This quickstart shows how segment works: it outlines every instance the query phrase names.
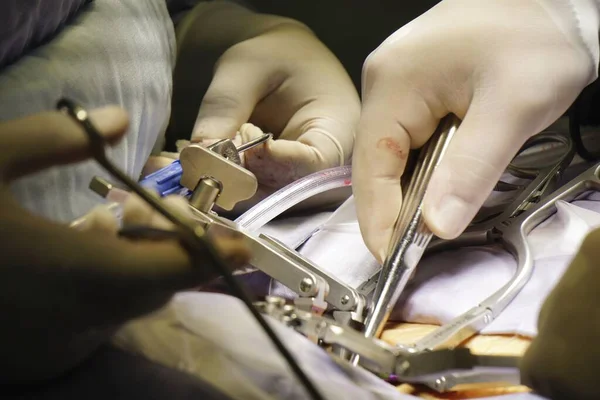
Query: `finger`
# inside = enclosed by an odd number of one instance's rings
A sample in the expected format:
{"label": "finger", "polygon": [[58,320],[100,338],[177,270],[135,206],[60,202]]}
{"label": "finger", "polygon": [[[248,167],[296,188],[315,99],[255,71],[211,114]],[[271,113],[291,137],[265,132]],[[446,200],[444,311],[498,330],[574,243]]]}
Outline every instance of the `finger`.
{"label": "finger", "polygon": [[225,57],[218,65],[215,75],[201,105],[196,123],[192,135],[192,141],[198,141],[202,139],[227,138],[234,137],[240,126],[248,121],[256,105],[268,91],[273,79],[260,63],[251,61],[246,63],[230,61]]}
{"label": "finger", "polygon": [[523,383],[545,398],[599,398],[596,382],[596,375],[588,366],[596,363],[600,358],[600,352],[596,348],[573,357],[581,343],[593,343],[598,336],[597,324],[589,324],[590,315],[595,315],[597,307],[596,300],[600,282],[597,275],[598,243],[598,230],[588,235],[566,272],[543,303],[538,319],[538,334],[524,354],[519,366]]}
{"label": "finger", "polygon": [[[174,224],[137,195],[130,195],[123,206],[123,215],[122,220],[124,226],[144,226],[167,230],[174,230]],[[166,210],[178,215],[182,218],[193,218],[187,199],[177,195],[172,195],[158,199]],[[158,198],[158,193],[150,191],[152,195]]]}
{"label": "finger", "polygon": [[[153,156],[149,158],[142,171],[141,176],[145,177],[159,170],[168,166],[178,159],[178,154],[174,153],[166,153],[162,152],[160,156]],[[166,154],[170,155],[167,158]]]}
{"label": "finger", "polygon": [[394,224],[402,204],[402,196],[400,180],[404,171],[411,146],[415,144],[421,145],[434,131],[439,118],[431,113],[425,102],[413,93],[395,85],[390,85],[385,76],[370,76],[367,69],[363,106],[357,130],[355,149],[353,157],[353,192],[355,197],[358,219],[362,235],[368,248],[380,262],[384,261]]}
{"label": "finger", "polygon": [[330,168],[346,164],[350,158],[354,144],[355,129],[360,117],[360,101],[350,93],[343,98],[324,96],[303,106],[300,110],[296,111],[286,126],[279,138],[284,139],[296,140],[319,150],[325,163],[312,169],[316,170]]}
{"label": "finger", "polygon": [[507,166],[530,134],[520,122],[515,120],[514,114],[505,107],[493,107],[493,111],[489,111],[489,107],[474,101],[449,145],[443,158],[432,176],[424,201],[424,216],[427,224],[434,234],[441,238],[448,239],[456,237],[466,228],[491,192]]}
{"label": "finger", "polygon": [[[56,304],[74,304],[74,308],[81,308],[89,316],[81,315],[85,322],[93,318],[104,323],[119,323],[160,307],[176,291],[197,287],[218,275],[210,254],[204,247],[188,251],[177,241],[132,241],[120,239],[113,235],[90,231],[80,232],[26,213],[17,206],[3,209],[0,230],[3,238],[7,238],[2,246],[3,260],[10,268],[10,275],[17,287],[28,287],[42,298],[46,295]],[[221,248],[227,260],[248,261],[249,251],[239,240]],[[34,298],[22,296],[23,307]],[[36,251],[29,251],[31,243],[35,243]],[[61,303],[60,296],[66,297]],[[79,307],[85,304],[89,307]]]}
{"label": "finger", "polygon": [[243,234],[221,226],[215,225],[209,231],[209,237],[218,255],[229,265],[235,268],[246,266],[251,255],[245,242]]}
{"label": "finger", "polygon": [[178,140],[177,139],[176,144],[177,153],[181,153],[181,151],[191,144],[191,142],[187,140]]}
{"label": "finger", "polygon": [[[297,141],[280,139],[276,140],[270,140],[243,153],[243,162],[246,168],[255,174],[259,183],[270,188],[280,188],[311,173],[324,168],[328,163],[317,148]],[[241,143],[246,143],[263,135],[260,129],[250,124],[245,124],[240,129]]]}
{"label": "finger", "polygon": [[[193,218],[189,203],[186,198],[176,195],[172,195],[166,197],[161,200],[163,207],[169,211],[176,213],[185,218]],[[150,222],[150,226],[155,227],[160,229],[171,230],[175,229],[173,223],[164,216],[156,211],[153,211]]]}
{"label": "finger", "polygon": [[[13,179],[54,165],[62,165],[83,160],[91,155],[88,137],[80,126],[69,117],[58,112],[46,112],[23,118],[0,123],[0,147],[2,151],[0,157],[0,172],[4,177]],[[115,107],[107,107],[90,112],[90,119],[110,144],[116,144],[124,135],[128,127],[128,116],[122,109]]]}
{"label": "finger", "polygon": [[[208,237],[220,257],[232,268],[238,268],[243,266],[248,262],[250,255],[248,247],[243,241],[243,236],[229,230],[221,230],[217,229],[211,229]],[[175,230],[173,223],[164,216],[142,200],[137,196],[130,196],[124,209],[124,225],[143,225],[159,229],[168,230]],[[193,214],[186,199],[180,196],[174,195],[160,199],[162,206],[173,214],[177,214],[180,218],[193,219]]]}
{"label": "finger", "polygon": [[116,234],[119,228],[117,219],[112,211],[110,210],[108,205],[101,205],[94,207],[82,220],[81,218],[82,223],[75,226],[72,223],[70,226],[82,231],[94,231],[109,234]]}
{"label": "finger", "polygon": [[131,226],[150,226],[153,218],[153,211],[152,207],[135,194],[128,196],[123,206],[122,217],[122,222],[124,227]]}
{"label": "finger", "polygon": [[259,147],[254,148],[245,155],[245,165],[247,169],[254,173],[257,179],[260,184],[270,188],[280,188],[311,173],[322,169],[327,163],[319,150],[311,146],[295,141],[279,139],[280,140],[272,140]]}

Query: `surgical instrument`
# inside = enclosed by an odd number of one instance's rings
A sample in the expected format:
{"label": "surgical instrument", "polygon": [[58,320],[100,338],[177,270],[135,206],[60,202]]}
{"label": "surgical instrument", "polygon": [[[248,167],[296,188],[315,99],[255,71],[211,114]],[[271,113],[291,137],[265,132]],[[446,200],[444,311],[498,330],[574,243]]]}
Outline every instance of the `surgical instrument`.
{"label": "surgical instrument", "polygon": [[448,248],[498,243],[503,246],[515,257],[517,264],[516,272],[509,282],[480,304],[411,345],[391,346],[373,338],[366,338],[348,327],[329,319],[314,315],[309,315],[288,305],[283,305],[280,300],[268,299],[260,305],[264,311],[289,324],[307,337],[340,347],[360,356],[362,366],[378,374],[395,375],[399,381],[424,384],[438,391],[449,391],[458,385],[482,382],[519,383],[518,357],[473,357],[457,346],[492,322],[519,292],[527,282],[533,270],[533,262],[526,237],[537,226],[555,212],[557,200],[570,201],[589,190],[600,190],[600,163],[567,184],[553,191],[554,185],[573,157],[573,147],[568,135],[542,134],[531,139],[524,147],[553,142],[562,144],[563,156],[538,171],[513,165],[516,174],[526,175],[533,179],[501,214],[489,216],[471,226],[464,235],[453,241],[434,240],[430,244],[428,252],[438,251]]}
{"label": "surgical instrument", "polygon": [[[222,178],[220,182],[232,187],[226,190],[220,190],[229,198],[234,199],[234,203],[246,199],[255,193],[257,184],[253,176],[242,168],[226,168],[227,162],[240,166],[242,163],[240,154],[272,139],[272,134],[265,134],[253,140],[238,147],[229,139],[222,139],[205,148],[214,153],[219,154],[221,158],[208,157],[202,147],[195,144],[190,145],[181,151],[180,159],[175,161],[168,166],[157,171],[143,178],[140,182],[142,186],[156,190],[162,196],[173,194],[179,194],[185,197],[191,197],[202,174],[207,176],[216,169],[221,169],[218,175]],[[232,202],[222,198],[220,206],[228,210],[233,207]],[[228,174],[223,176],[223,170]]]}
{"label": "surgical instrument", "polygon": [[[157,189],[162,196],[174,193],[183,193],[182,188],[188,191],[186,195],[196,210],[203,213],[203,218],[213,224],[226,225],[246,236],[253,255],[249,264],[298,293],[295,305],[323,314],[329,307],[335,310],[336,319],[348,321],[360,326],[364,320],[366,308],[366,300],[357,290],[346,284],[334,276],[323,271],[312,262],[274,238],[256,232],[261,220],[265,220],[265,213],[276,216],[301,201],[316,190],[350,185],[349,168],[345,167],[322,171],[293,183],[293,193],[286,189],[281,197],[276,193],[260,204],[260,207],[252,209],[233,222],[218,216],[211,212],[212,203],[203,201],[198,195],[191,194],[191,189],[203,175],[209,175],[223,187],[213,191],[219,194],[215,204],[226,209],[231,209],[234,203],[252,196],[256,190],[256,180],[248,171],[237,171],[242,169],[236,162],[235,165],[218,152],[225,148],[232,149],[228,153],[231,159],[236,159],[230,152],[236,149],[228,138],[208,148],[192,145],[182,150],[179,160],[169,166],[148,176],[141,181],[142,185]],[[266,215],[269,220],[274,217]]]}
{"label": "surgical instrument", "polygon": [[[503,194],[517,195],[510,204],[501,204],[484,208],[477,214],[476,221],[478,229],[483,229],[481,222],[487,221],[489,227],[525,210],[553,188],[557,179],[547,172],[557,165],[560,173],[572,159],[571,145],[568,137],[557,133],[546,132],[535,136],[526,142],[506,170],[510,176],[521,179],[519,183],[499,181],[495,190]],[[364,299],[371,304],[376,300],[373,291],[377,284],[379,272],[372,276],[362,285],[356,288],[349,287],[330,276],[313,269],[316,274],[325,277],[332,289],[325,298],[332,307],[335,318],[338,322],[347,321],[358,329],[364,321]],[[290,202],[291,198],[287,193],[294,191],[290,188],[285,188],[271,196],[237,219],[237,223],[255,230],[290,206],[307,197],[305,196]],[[302,275],[298,269],[289,269],[290,265],[282,266],[276,270],[276,276],[272,275],[263,263],[258,268],[302,296],[305,295],[297,289],[301,283]],[[353,293],[348,303],[343,305],[347,308],[336,309],[341,303],[333,301],[340,298],[333,294],[342,292]],[[310,186],[315,178],[320,179],[320,176],[309,176],[293,184],[294,188],[298,185],[300,194],[303,185]],[[282,251],[294,249],[315,234],[314,230],[289,249],[282,245]],[[360,308],[353,308],[353,296],[359,296],[362,313]],[[350,175],[340,171],[340,182]],[[327,176],[330,172],[325,171],[316,175]],[[525,184],[523,180],[532,181],[537,177],[537,181]],[[434,247],[438,240],[434,239],[430,247]],[[302,256],[295,252],[295,258],[302,259]],[[324,180],[323,185],[332,184]]]}
{"label": "surgical instrument", "polygon": [[[572,144],[568,136],[554,133],[543,133],[533,137],[525,143],[519,153],[522,157],[517,156],[506,170],[514,177],[529,180],[527,184],[500,181],[496,189],[505,192],[515,192],[516,196],[510,203],[499,208],[493,207],[480,211],[475,221],[458,240],[445,242],[434,238],[424,252],[431,252],[450,247],[458,247],[476,244],[480,245],[497,243],[506,247],[517,260],[517,268],[514,276],[507,284],[482,303],[438,329],[413,345],[399,347],[397,351],[413,354],[422,354],[439,350],[445,347],[453,348],[493,321],[521,290],[531,275],[533,264],[525,238],[526,234],[546,218],[539,213],[536,204],[542,204],[555,187],[561,174],[570,163],[574,153]],[[458,384],[495,380],[506,380],[512,376],[504,371],[475,369],[467,371],[450,371],[428,382],[439,390],[447,390]],[[548,160],[529,159],[528,150],[538,146],[560,149],[560,155],[553,151]],[[358,293],[364,296],[372,295],[372,289],[377,283],[379,272],[362,287],[357,289]],[[522,220],[532,224],[523,233],[518,230],[522,228]],[[345,324],[338,324],[347,330]]]}
{"label": "surgical instrument", "polygon": [[[377,339],[368,339],[359,333],[350,329],[346,324],[327,319],[319,316],[327,305],[336,306],[334,299],[339,298],[339,305],[344,306],[342,299],[331,288],[339,283],[338,289],[355,293],[363,302],[366,295],[359,290],[346,287],[334,277],[324,273],[316,266],[271,238],[249,232],[240,225],[220,217],[211,210],[213,204],[225,203],[234,204],[242,196],[251,196],[254,189],[253,175],[238,170],[239,165],[217,151],[190,146],[189,150],[182,152],[182,177],[189,171],[185,188],[197,193],[194,203],[196,225],[207,231],[216,227],[221,227],[242,233],[250,243],[255,255],[252,261],[253,265],[281,281],[294,283],[291,287],[303,293],[294,308],[301,314],[318,320],[352,333],[347,337],[360,337],[361,343],[377,343]],[[477,331],[480,323],[489,323],[511,300],[525,283],[528,275],[518,268],[516,279],[520,284],[507,284],[510,294],[495,294],[494,306],[475,307],[475,312],[455,323],[439,328],[448,333],[424,342],[419,341],[417,345],[395,348],[396,353],[401,350],[405,361],[412,365],[426,359],[425,353],[443,354],[437,351],[442,346],[456,346],[455,341]],[[544,169],[544,173],[537,173],[527,168],[514,168],[515,173],[534,180],[514,202],[515,206],[508,214],[494,212],[481,216],[478,221],[489,223],[494,220],[494,227],[500,224],[499,230],[510,248],[507,231],[501,231],[503,225],[509,225],[513,219],[528,215],[532,206],[550,190],[552,182],[563,166],[563,162]],[[467,379],[471,382],[475,379],[483,379],[481,375],[451,375],[442,371],[446,383],[452,378],[456,382]],[[498,187],[505,190],[519,189],[523,185],[503,184]],[[442,242],[434,240],[428,246],[434,252],[436,242],[441,250]],[[245,183],[236,187],[227,182],[235,182],[239,178]],[[440,140],[437,147],[442,154],[445,147]],[[503,244],[494,231],[493,240]],[[427,378],[441,372],[435,369]],[[356,315],[360,314],[359,307],[352,310]],[[405,372],[401,376],[407,379],[412,378]],[[189,161],[193,168],[183,167]],[[308,305],[302,304],[302,300],[310,300]],[[223,142],[219,146],[229,146],[228,142]],[[210,165],[211,171],[207,173],[206,165]],[[210,161],[200,163],[197,159]],[[333,332],[340,332],[336,327]],[[446,354],[463,354],[459,352]],[[419,168],[415,174],[419,176]],[[519,250],[518,244],[513,246]],[[435,164],[430,158],[429,163]]]}
{"label": "surgical instrument", "polygon": [[255,307],[243,288],[236,280],[230,272],[228,267],[213,247],[211,242],[207,239],[205,227],[173,210],[166,209],[157,198],[145,190],[110,161],[106,155],[105,148],[105,140],[88,118],[88,113],[82,107],[67,99],[60,99],[57,104],[57,109],[69,116],[81,127],[88,137],[92,153],[96,161],[114,177],[124,184],[130,190],[139,196],[154,209],[174,224],[177,229],[178,237],[193,251],[200,251],[209,255],[210,259],[206,261],[217,270],[237,296],[242,300],[258,323],[269,337],[274,345],[285,359],[295,375],[313,399],[318,400],[324,398],[300,367],[295,359]]}
{"label": "surgical instrument", "polygon": [[[459,121],[455,119],[443,122],[427,146],[422,151],[406,191],[406,202],[401,209],[391,242],[389,254],[378,276],[374,278],[376,283],[371,303],[373,307],[368,315],[364,334],[368,337],[378,337],[386,322],[390,313],[420,260],[427,250],[440,249],[443,241],[435,240],[430,244],[432,235],[425,225],[421,213],[421,208],[425,190],[434,168],[441,157]],[[556,142],[563,145],[563,155],[539,169],[520,167],[512,162],[508,169],[513,175],[532,180],[502,212],[479,215],[479,220],[484,221],[470,226],[465,233],[453,242],[454,246],[464,244],[481,244],[501,241],[504,226],[510,224],[511,220],[526,210],[551,190],[559,174],[571,163],[574,153],[570,139],[563,135],[540,134],[526,143],[525,149],[538,145]],[[490,323],[512,300],[529,279],[532,266],[518,254],[519,266],[513,279],[505,286],[483,303],[438,329],[410,348],[414,352],[439,348],[443,346],[454,346],[476,333],[484,326]],[[511,249],[519,246],[505,239],[506,246]],[[359,357],[355,354],[352,360],[356,365],[359,361]],[[372,288],[373,279],[369,280]]]}
{"label": "surgical instrument", "polygon": [[392,309],[422,256],[432,237],[431,233],[425,224],[422,214],[422,204],[428,184],[435,168],[443,156],[459,124],[458,118],[453,115],[448,115],[440,124],[433,136],[420,152],[419,158],[404,197],[404,201],[394,227],[389,249],[378,279],[373,299],[373,304],[366,319],[364,333],[368,337],[378,337],[386,322]]}
{"label": "surgical instrument", "polygon": [[[528,281],[533,271],[534,265],[526,236],[555,211],[555,203],[559,200],[573,200],[578,193],[591,188],[600,188],[598,177],[600,167],[596,166],[573,181],[551,193],[554,184],[573,158],[574,150],[569,137],[565,135],[546,135],[542,134],[530,140],[529,145],[551,141],[557,141],[563,144],[563,154],[559,159],[536,172],[531,169],[522,168],[517,172],[534,178],[501,214],[488,217],[481,222],[473,224],[458,239],[447,241],[436,239],[431,242],[426,253],[452,248],[491,244],[499,244],[511,253],[517,262],[515,273],[509,281],[484,301],[409,346],[397,346],[403,351],[417,354],[449,348],[454,348],[480,331],[494,320],[518,294]],[[440,376],[436,379],[445,383],[452,382],[456,384],[478,382],[489,378],[491,371],[486,371],[483,377],[477,370],[466,373],[453,373],[449,376]]]}
{"label": "surgical instrument", "polygon": [[[413,350],[419,351],[456,346],[490,324],[518,294],[528,281],[533,271],[533,263],[526,237],[529,232],[547,218],[546,214],[540,210],[553,206],[555,200],[551,194],[560,175],[570,163],[574,155],[574,149],[568,135],[541,135],[532,139],[532,143],[554,140],[562,141],[564,145],[564,153],[557,161],[536,172],[533,180],[505,209],[502,213],[469,226],[465,232],[456,239],[448,241],[437,239],[431,242],[427,252],[439,251],[450,248],[495,244],[499,244],[511,253],[517,262],[517,267],[511,280],[484,301],[430,334],[412,346]],[[521,169],[522,174],[533,174],[533,170]]]}
{"label": "surgical instrument", "polygon": [[277,297],[268,297],[263,301],[254,304],[262,312],[282,322],[313,341],[340,348],[361,356],[361,363],[364,368],[383,378],[405,383],[423,384],[439,392],[447,391],[466,381],[464,377],[469,377],[468,383],[480,382],[502,384],[518,384],[520,379],[518,365],[520,358],[511,356],[473,355],[468,348],[444,349],[417,353],[409,352],[375,338],[367,338],[356,330],[327,318],[300,310],[291,305],[286,305],[285,300]]}

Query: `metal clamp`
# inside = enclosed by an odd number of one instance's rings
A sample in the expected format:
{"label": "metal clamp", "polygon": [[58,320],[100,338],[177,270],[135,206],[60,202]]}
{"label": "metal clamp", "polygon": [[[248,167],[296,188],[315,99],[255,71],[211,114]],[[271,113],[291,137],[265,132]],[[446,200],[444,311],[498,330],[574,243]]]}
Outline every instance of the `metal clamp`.
{"label": "metal clamp", "polygon": [[316,265],[296,251],[288,247],[276,239],[262,233],[258,237],[279,252],[295,262],[303,268],[298,268],[294,271],[284,269],[280,274],[282,276],[277,280],[286,286],[292,288],[302,286],[309,278],[297,273],[303,270],[309,271],[319,276],[327,283],[329,290],[325,297],[326,302],[336,310],[337,321],[345,320],[349,323],[352,321],[361,323],[363,321],[366,309],[366,301],[364,296],[354,289],[333,276],[322,270]]}
{"label": "metal clamp", "polygon": [[[211,210],[216,205],[230,210],[237,202],[250,198],[256,192],[257,186],[256,177],[241,166],[240,153],[267,141],[272,138],[272,134],[266,134],[237,148],[230,139],[223,139],[206,148],[198,145],[190,145],[181,152],[180,159],[169,166],[152,174],[144,180],[148,186],[158,188],[161,194],[179,193],[185,186],[194,217],[208,231],[211,225],[240,232],[245,236],[252,254],[251,265],[288,287],[298,294],[295,304],[299,308],[321,314],[329,310],[333,311],[336,319],[351,325],[360,327],[364,319],[366,304],[365,298],[352,288],[324,271],[299,253],[273,238],[263,234],[255,235],[246,231],[229,220],[219,216]],[[91,188],[100,195],[107,195],[109,187],[105,188],[100,184],[111,185],[107,182],[95,180]],[[183,186],[178,186],[180,181]]]}
{"label": "metal clamp", "polygon": [[424,222],[422,214],[422,205],[426,190],[434,170],[446,151],[450,142],[460,123],[459,119],[453,115],[449,115],[442,121],[430,140],[420,152],[418,161],[405,193],[404,203],[396,220],[387,256],[379,276],[373,297],[373,306],[369,311],[365,326],[364,334],[368,337],[378,337],[388,319],[392,309],[414,271],[433,235]]}
{"label": "metal clamp", "polygon": [[520,357],[504,356],[487,356],[475,355],[467,348],[446,349],[418,352],[395,347],[375,338],[367,338],[359,332],[329,318],[302,311],[291,305],[287,305],[284,299],[276,297],[267,297],[265,301],[254,303],[258,310],[282,322],[313,341],[342,348],[361,357],[361,365],[366,369],[384,378],[396,380],[400,382],[424,384],[439,392],[451,390],[460,384],[475,383],[518,384],[520,379],[518,367]]}

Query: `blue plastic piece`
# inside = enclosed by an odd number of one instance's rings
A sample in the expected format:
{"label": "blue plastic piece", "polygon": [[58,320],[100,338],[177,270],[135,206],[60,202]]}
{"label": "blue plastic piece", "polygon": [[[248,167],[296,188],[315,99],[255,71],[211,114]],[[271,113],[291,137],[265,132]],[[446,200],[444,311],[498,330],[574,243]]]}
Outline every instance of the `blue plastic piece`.
{"label": "blue plastic piece", "polygon": [[152,189],[158,192],[161,197],[176,194],[187,197],[192,194],[188,189],[181,185],[180,182],[183,170],[179,160],[178,160],[165,167],[147,176],[140,181],[141,185],[146,188]]}

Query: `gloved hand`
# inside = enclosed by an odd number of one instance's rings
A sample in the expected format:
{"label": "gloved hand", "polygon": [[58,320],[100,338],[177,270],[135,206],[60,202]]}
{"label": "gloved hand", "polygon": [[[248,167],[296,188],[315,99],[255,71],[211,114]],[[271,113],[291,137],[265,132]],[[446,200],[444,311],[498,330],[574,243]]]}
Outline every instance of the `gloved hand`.
{"label": "gloved hand", "polygon": [[594,53],[579,36],[578,22],[568,2],[521,0],[445,0],[389,37],[366,60],[363,73],[363,104],[353,160],[353,183],[359,222],[368,247],[380,261],[384,259],[392,229],[402,202],[400,178],[404,170],[409,149],[421,147],[431,136],[442,117],[452,112],[463,120],[443,160],[433,175],[424,202],[424,219],[435,235],[446,239],[458,236],[471,221],[522,144],[531,136],[543,130],[564,113],[583,88],[596,78],[597,48]]}
{"label": "gloved hand", "polygon": [[600,254],[600,229],[589,234],[565,274],[546,300],[539,315],[538,326],[538,334],[525,354],[521,366],[522,382],[533,389],[539,394],[549,399],[600,399],[600,387],[598,383],[598,375],[596,366],[600,364],[600,327],[598,323],[600,308],[600,272],[598,261]]}
{"label": "gloved hand", "polygon": [[[198,6],[181,24],[178,34],[178,42],[182,48],[194,47],[191,43],[196,43],[197,63],[210,62],[209,53],[219,53],[209,88],[202,102],[192,136],[192,142],[234,137],[243,124],[250,122],[266,132],[273,133],[277,139],[268,144],[268,151],[250,150],[246,155],[247,167],[257,174],[260,184],[273,188],[279,188],[308,174],[327,168],[343,165],[349,161],[354,141],[354,130],[359,117],[360,105],[358,96],[350,79],[341,64],[307,27],[298,22],[285,18],[254,13],[232,2],[210,2]],[[272,171],[270,179],[262,179],[266,170]],[[189,62],[184,56],[178,63]]]}
{"label": "gloved hand", "polygon": [[[0,273],[1,312],[4,326],[0,334],[0,383],[13,383],[51,378],[77,364],[106,339],[123,322],[152,311],[166,303],[174,292],[196,286],[215,276],[203,254],[191,254],[175,241],[132,241],[118,238],[114,233],[116,227],[106,215],[97,217],[84,231],[77,231],[34,215],[24,210],[10,194],[11,181],[51,166],[77,162],[89,157],[88,139],[75,122],[57,111],[0,123],[0,240],[1,265]],[[99,129],[112,144],[118,142],[127,129],[127,115],[115,107],[93,111],[90,116]],[[244,265],[249,252],[236,238],[214,238],[223,257]],[[152,222],[152,214],[132,204],[129,220]],[[159,221],[162,227],[169,226]]]}

